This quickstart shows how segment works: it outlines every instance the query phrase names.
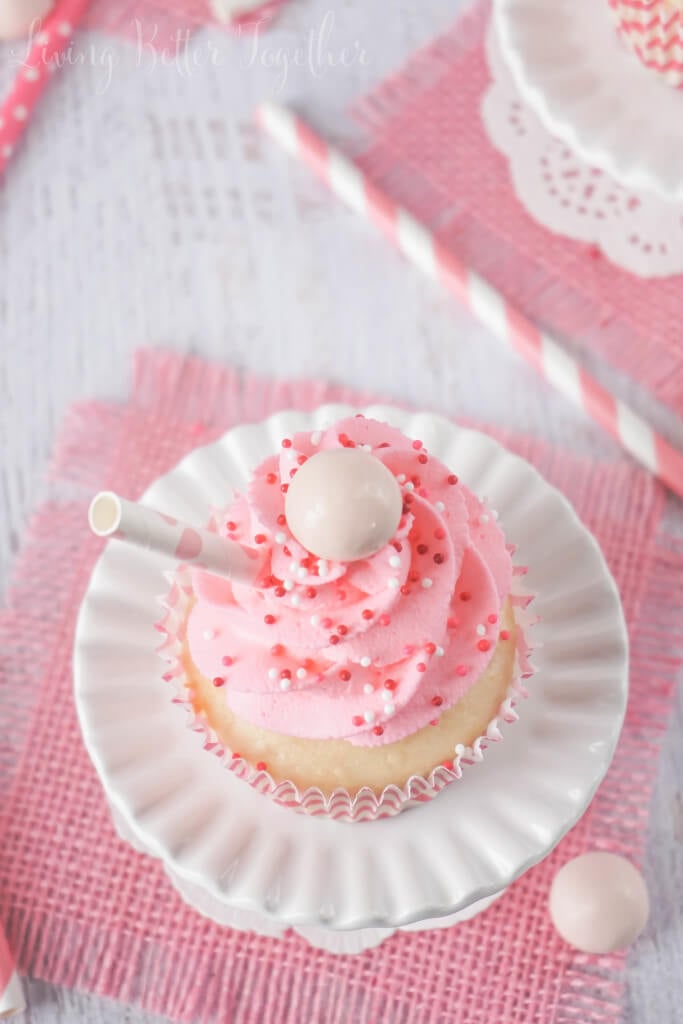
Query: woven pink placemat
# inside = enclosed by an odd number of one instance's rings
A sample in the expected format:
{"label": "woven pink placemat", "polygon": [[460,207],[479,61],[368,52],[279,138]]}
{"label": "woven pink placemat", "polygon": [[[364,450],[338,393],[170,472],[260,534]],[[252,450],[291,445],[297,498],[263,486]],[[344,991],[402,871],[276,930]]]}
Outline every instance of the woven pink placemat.
{"label": "woven pink placemat", "polygon": [[484,915],[448,931],[395,935],[382,946],[357,957],[337,957],[311,948],[295,934],[278,941],[220,928],[183,905],[157,862],[132,850],[115,835],[101,789],[81,740],[72,697],[71,651],[78,608],[102,544],[86,531],[87,496],[104,486],[135,497],[197,444],[209,443],[229,427],[289,407],[309,409],[331,399],[365,403],[370,397],[315,381],[274,381],[159,351],[143,351],[136,358],[132,396],[127,404],[87,402],[72,407],[59,437],[51,466],[52,497],[32,517],[0,624],[0,793],[0,918],[23,973],[131,1002],[191,1024],[367,1024],[413,1022],[428,1024],[605,1024],[619,1019],[623,968],[622,956],[588,957],[569,950],[552,930],[546,908],[548,886],[559,864],[592,846],[626,853],[637,862],[644,842],[649,797],[674,680],[683,652],[683,543],[667,535],[662,526],[663,490],[632,463],[582,461],[541,441],[495,432],[507,445],[529,459],[572,500],[584,521],[597,535],[621,590],[632,641],[632,693],[624,732],[613,766],[587,814],[546,861],[525,875]]}
{"label": "woven pink placemat", "polygon": [[683,412],[683,276],[645,280],[608,263],[597,248],[557,235],[535,221],[516,197],[506,159],[491,145],[479,113],[483,96],[491,80],[483,46],[490,13],[490,0],[485,0],[457,20],[451,30],[411,58],[409,63],[356,105],[355,113],[367,130],[369,140],[359,162],[380,185],[429,224],[457,255],[489,280],[529,318],[565,339],[581,353],[594,353],[638,382],[679,415]]}

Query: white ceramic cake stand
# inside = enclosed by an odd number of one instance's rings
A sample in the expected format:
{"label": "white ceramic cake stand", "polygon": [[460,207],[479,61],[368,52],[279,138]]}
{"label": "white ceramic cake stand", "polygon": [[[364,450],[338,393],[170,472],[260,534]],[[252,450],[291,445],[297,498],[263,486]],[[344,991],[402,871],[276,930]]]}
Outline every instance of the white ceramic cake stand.
{"label": "white ceramic cake stand", "polygon": [[683,200],[683,90],[673,88],[643,66],[618,38],[607,0],[494,0],[494,19],[502,51],[522,95],[552,134],[562,139],[589,163],[604,170],[624,185],[637,189],[650,189],[671,200]]}
{"label": "white ceramic cake stand", "polygon": [[[433,800],[392,818],[370,823],[346,824],[304,816],[276,805],[232,775],[187,726],[187,713],[172,703],[156,648],[157,595],[166,588],[161,571],[170,568],[162,557],[110,542],[96,566],[78,618],[74,658],[76,702],[85,741],[122,833],[138,847],[161,859],[180,893],[201,912],[225,924],[277,933],[293,925],[315,943],[345,953],[379,943],[396,927],[444,925],[434,919],[477,912],[523,872],[543,858],[583,813],[611,761],[625,710],[628,668],[627,639],[618,593],[596,543],[565,500],[534,469],[483,434],[457,427],[444,418],[381,406],[361,410],[418,438],[496,509],[508,539],[518,545],[516,562],[528,566],[528,590],[538,596],[533,608],[543,619],[532,631],[537,671],[517,723],[504,728],[504,741],[490,746],[482,762],[465,768],[464,775]],[[286,412],[257,425],[235,428],[211,446],[196,450],[146,492],[145,503],[201,524],[210,505],[224,505],[258,462],[279,448],[281,438],[301,429],[318,429],[356,410],[332,405],[311,414]]]}

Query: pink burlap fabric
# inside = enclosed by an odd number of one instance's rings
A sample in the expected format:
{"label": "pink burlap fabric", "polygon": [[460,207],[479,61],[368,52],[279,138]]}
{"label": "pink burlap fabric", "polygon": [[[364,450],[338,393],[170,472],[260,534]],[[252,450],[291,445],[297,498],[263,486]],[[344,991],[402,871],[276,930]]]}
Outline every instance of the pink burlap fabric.
{"label": "pink burlap fabric", "polygon": [[584,461],[541,441],[496,433],[566,493],[600,541],[621,590],[632,639],[632,697],[616,760],[588,813],[547,860],[524,876],[485,915],[448,931],[396,935],[379,948],[355,957],[338,957],[315,950],[294,934],[279,941],[221,929],[182,904],[156,861],[135,852],[115,835],[99,783],[82,743],[73,705],[71,655],[75,618],[101,543],[87,533],[85,514],[90,492],[107,486],[133,498],[195,445],[211,441],[233,424],[256,420],[285,407],[310,408],[329,400],[366,401],[369,397],[314,381],[275,382],[177,355],[147,351],[137,355],[133,392],[127,405],[87,402],[71,409],[57,443],[51,469],[52,498],[34,514],[18,562],[6,609],[0,615],[0,917],[22,972],[132,1002],[190,1024],[379,1024],[570,1024],[606,1024],[620,1018],[622,957],[588,957],[572,951],[553,932],[545,905],[554,870],[569,857],[593,847],[624,852],[637,861],[644,841],[649,796],[668,705],[683,646],[679,610],[683,604],[683,543],[667,535],[662,526],[663,491],[647,474],[625,459],[617,463]]}
{"label": "pink burlap fabric", "polygon": [[584,357],[598,356],[635,380],[680,415],[683,409],[683,275],[645,281],[609,263],[595,247],[556,235],[535,221],[515,196],[506,159],[490,143],[480,116],[481,99],[490,80],[483,43],[491,9],[487,0],[457,20],[450,31],[410,59],[408,64],[357,105],[356,113],[368,130],[370,140],[359,162],[377,182],[426,221],[458,256],[488,279],[530,319],[563,338]]}

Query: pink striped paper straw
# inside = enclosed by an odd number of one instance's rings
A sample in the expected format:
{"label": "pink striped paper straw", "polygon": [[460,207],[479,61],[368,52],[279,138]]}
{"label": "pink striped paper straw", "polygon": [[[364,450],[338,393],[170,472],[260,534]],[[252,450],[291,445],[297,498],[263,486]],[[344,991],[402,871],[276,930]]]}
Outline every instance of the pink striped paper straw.
{"label": "pink striped paper straw", "polygon": [[119,540],[143,549],[158,552],[172,560],[189,563],[232,581],[249,584],[255,583],[265,559],[259,553],[215,532],[196,528],[173,517],[125,499],[112,492],[104,491],[95,495],[89,507],[88,520],[90,528],[97,536]]}
{"label": "pink striped paper straw", "polygon": [[9,93],[0,107],[0,174],[4,169],[16,150],[18,143],[29,122],[31,115],[49,82],[55,67],[53,61],[68,47],[73,32],[88,7],[90,0],[57,0],[55,6],[34,38],[28,55],[19,69]]}
{"label": "pink striped paper straw", "polygon": [[683,498],[683,456],[632,409],[599,384],[558,341],[535,326],[484,279],[465,265],[433,235],[429,229],[377,187],[352,161],[327,143],[292,111],[270,102],[259,106],[257,117],[265,131],[290,154],[308,165],[347,206],[379,227],[398,247],[405,257],[431,278],[437,279],[462,302],[500,339],[519,353],[565,396],[580,406],[621,443],[624,448],[679,496]]}

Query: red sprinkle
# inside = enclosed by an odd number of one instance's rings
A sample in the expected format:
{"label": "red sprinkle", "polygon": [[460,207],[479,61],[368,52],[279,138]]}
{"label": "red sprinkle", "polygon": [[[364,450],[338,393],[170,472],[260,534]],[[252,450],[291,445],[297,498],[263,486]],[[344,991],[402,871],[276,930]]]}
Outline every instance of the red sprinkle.
{"label": "red sprinkle", "polygon": [[328,639],[330,644],[334,646],[337,645],[340,641],[340,637],[335,634],[331,634]]}
{"label": "red sprinkle", "polygon": [[491,644],[489,640],[485,638],[481,638],[478,642],[477,646],[480,651],[485,652],[489,650],[491,646]]}
{"label": "red sprinkle", "polygon": [[372,731],[374,735],[379,736],[383,735],[384,731],[384,730],[383,726],[379,725],[377,725],[373,727]]}
{"label": "red sprinkle", "polygon": [[283,484],[282,484],[280,488],[281,492],[285,494],[288,492],[289,486],[289,485],[285,483]]}
{"label": "red sprinkle", "polygon": [[450,474],[447,478],[447,481],[449,485],[456,485],[458,482],[458,476],[454,474]]}
{"label": "red sprinkle", "polygon": [[271,646],[271,654],[276,657],[283,654],[285,649],[283,644],[278,643]]}
{"label": "red sprinkle", "polygon": [[230,667],[234,662],[232,657],[227,655],[222,657],[222,665],[226,667]]}
{"label": "red sprinkle", "polygon": [[286,518],[284,514],[279,514],[277,517],[277,521],[278,525],[286,525]]}
{"label": "red sprinkle", "polygon": [[331,618],[327,617],[322,619],[320,624],[323,629],[329,629],[333,623]]}
{"label": "red sprinkle", "polygon": [[226,682],[225,678],[217,676],[217,677],[213,678],[213,685],[218,688],[224,686]]}
{"label": "red sprinkle", "polygon": [[425,644],[424,650],[429,654],[432,655],[436,652],[436,646],[433,642],[429,642]]}
{"label": "red sprinkle", "polygon": [[403,596],[408,596],[411,592],[411,588],[409,587],[405,584],[404,584],[400,586],[400,591]]}
{"label": "red sprinkle", "polygon": [[416,666],[416,668],[419,673],[423,673],[425,672],[427,667],[425,663],[419,662]]}
{"label": "red sprinkle", "polygon": [[307,456],[303,454],[300,454],[297,458],[297,463],[300,467],[301,466],[307,461]]}
{"label": "red sprinkle", "polygon": [[390,691],[394,691],[397,686],[397,682],[393,679],[390,678],[384,681],[384,688]]}
{"label": "red sprinkle", "polygon": [[260,533],[255,535],[254,540],[256,544],[261,544],[265,543],[267,539],[265,534]]}
{"label": "red sprinkle", "polygon": [[444,554],[440,553],[436,553],[433,557],[433,561],[438,565],[442,564],[445,560]]}
{"label": "red sprinkle", "polygon": [[284,597],[286,593],[285,588],[282,586],[278,586],[275,590],[274,592],[277,597]]}
{"label": "red sprinkle", "polygon": [[337,632],[342,636],[346,636],[348,633],[348,628],[346,625],[340,624],[337,627]]}
{"label": "red sprinkle", "polygon": [[234,759],[239,759],[241,758],[241,754],[238,752],[233,752],[231,756],[233,760]]}
{"label": "red sprinkle", "polygon": [[374,616],[374,611],[366,608],[362,611],[362,615],[363,619],[368,620],[372,619]]}
{"label": "red sprinkle", "polygon": [[408,575],[409,582],[418,582],[420,578],[418,570],[411,570]]}
{"label": "red sprinkle", "polygon": [[411,505],[414,499],[412,492],[409,492],[404,495],[404,502],[407,506]]}
{"label": "red sprinkle", "polygon": [[309,599],[313,599],[317,596],[317,592],[315,588],[311,586],[306,589],[306,595]]}
{"label": "red sprinkle", "polygon": [[229,532],[233,532],[237,530],[237,524],[233,521],[228,521],[226,524],[226,528]]}
{"label": "red sprinkle", "polygon": [[351,678],[351,673],[348,669],[344,669],[339,672],[339,677],[341,681],[348,682]]}
{"label": "red sprinkle", "polygon": [[498,618],[497,614],[493,613],[488,616],[488,623],[493,624],[497,623],[498,619]]}
{"label": "red sprinkle", "polygon": [[340,602],[344,602],[346,600],[347,596],[347,592],[341,589],[337,591],[337,597]]}
{"label": "red sprinkle", "polygon": [[431,700],[431,704],[436,707],[440,707],[443,703],[443,697],[436,695]]}
{"label": "red sprinkle", "polygon": [[443,540],[445,538],[446,534],[445,530],[441,527],[439,527],[434,530],[434,537],[439,540]]}
{"label": "red sprinkle", "polygon": [[276,620],[275,616],[271,614],[268,614],[264,616],[264,623],[268,625],[270,625],[275,624]]}
{"label": "red sprinkle", "polygon": [[469,670],[468,666],[463,664],[459,664],[456,668],[456,673],[458,676],[463,677],[467,675]]}
{"label": "red sprinkle", "polygon": [[283,448],[288,449],[292,447],[292,440],[287,438],[284,438],[281,443]]}
{"label": "red sprinkle", "polygon": [[420,440],[413,440],[412,445],[413,449],[418,450],[420,450],[423,446],[423,442]]}
{"label": "red sprinkle", "polygon": [[389,625],[391,621],[390,615],[384,614],[379,617],[378,621],[381,626],[385,627]]}
{"label": "red sprinkle", "polygon": [[290,478],[290,479],[294,477],[298,471],[297,467],[295,467],[291,469],[289,474]]}
{"label": "red sprinkle", "polygon": [[456,629],[459,625],[459,620],[454,617],[449,617],[447,621],[447,625],[448,629]]}
{"label": "red sprinkle", "polygon": [[364,717],[357,715],[352,717],[352,724],[357,727],[364,725]]}
{"label": "red sprinkle", "polygon": [[269,472],[266,476],[266,482],[271,485],[277,482],[277,474],[273,472]]}
{"label": "red sprinkle", "polygon": [[163,674],[162,678],[165,682],[169,682],[174,678],[172,673],[168,672],[168,673]]}
{"label": "red sprinkle", "polygon": [[402,552],[403,548],[403,546],[401,542],[396,540],[392,542],[392,544],[394,548],[398,553]]}
{"label": "red sprinkle", "polygon": [[423,555],[427,553],[429,549],[427,545],[422,543],[422,544],[417,545],[416,551],[417,549],[418,554]]}
{"label": "red sprinkle", "polygon": [[283,669],[280,673],[280,678],[283,679],[290,679],[292,678],[292,674],[290,669]]}
{"label": "red sprinkle", "polygon": [[454,766],[454,764],[452,760],[446,760],[442,762],[442,766],[448,770],[452,770]]}
{"label": "red sprinkle", "polygon": [[256,763],[256,767],[258,771],[264,771],[268,768],[266,762],[260,761]]}
{"label": "red sprinkle", "polygon": [[505,630],[501,630],[500,635],[500,639],[506,641],[504,640],[508,640],[510,635],[509,631],[504,629]]}
{"label": "red sprinkle", "polygon": [[431,726],[436,726],[439,724],[439,720],[438,719],[434,719],[429,722],[430,727]]}
{"label": "red sprinkle", "polygon": [[291,557],[291,551],[289,547],[285,545],[284,547],[283,545],[283,552],[285,556],[290,557]]}
{"label": "red sprinkle", "polygon": [[467,602],[471,600],[471,593],[468,591],[462,591],[459,596],[460,596],[460,600]]}
{"label": "red sprinkle", "polygon": [[421,453],[418,457],[418,461],[422,464],[426,464],[428,461],[428,457],[425,453]]}

